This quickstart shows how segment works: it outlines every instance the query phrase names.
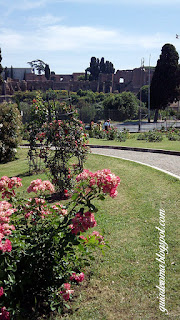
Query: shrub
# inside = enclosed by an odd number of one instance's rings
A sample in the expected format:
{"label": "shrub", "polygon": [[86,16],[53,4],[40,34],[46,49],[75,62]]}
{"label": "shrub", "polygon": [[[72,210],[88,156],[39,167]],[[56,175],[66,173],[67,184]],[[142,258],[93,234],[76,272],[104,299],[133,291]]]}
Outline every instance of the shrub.
{"label": "shrub", "polygon": [[146,140],[147,142],[148,137],[148,133],[146,132],[142,133],[141,133],[137,136],[137,140]]}
{"label": "shrub", "polygon": [[137,140],[146,140],[148,142],[159,142],[163,140],[163,136],[162,132],[156,130],[152,130],[152,131],[141,133],[138,135]]}
{"label": "shrub", "polygon": [[21,117],[19,111],[16,105],[11,103],[2,103],[0,109],[0,163],[5,162],[7,162],[15,159],[16,151],[16,149],[15,149],[20,141],[20,137]]}
{"label": "shrub", "polygon": [[117,128],[113,127],[109,127],[108,130],[107,132],[106,130],[106,139],[109,140],[115,140],[117,136]]}
{"label": "shrub", "polygon": [[82,282],[85,276],[82,270],[85,265],[89,264],[92,249],[96,247],[103,249],[105,243],[103,237],[96,231],[86,236],[81,235],[88,229],[96,226],[95,214],[98,210],[92,203],[93,198],[104,200],[107,194],[114,198],[117,194],[117,187],[120,182],[119,178],[112,174],[110,170],[105,169],[94,173],[84,170],[77,178],[77,185],[71,199],[66,207],[59,203],[51,205],[45,201],[43,196],[44,192],[53,192],[54,188],[49,181],[42,181],[39,179],[32,181],[27,191],[36,193],[36,197],[25,199],[18,198],[14,191],[21,186],[21,179],[14,177],[11,179],[5,176],[0,179],[0,190],[6,200],[0,201],[0,297],[3,308],[1,310],[0,319],[9,319],[9,312],[11,315],[11,319],[35,319],[43,313],[48,313],[51,311],[63,312],[65,306],[69,307],[66,302],[70,299],[75,289],[74,285]]}
{"label": "shrub", "polygon": [[163,140],[163,136],[162,133],[156,130],[152,130],[154,131],[149,131],[147,138],[147,141],[150,142],[159,142]]}
{"label": "shrub", "polygon": [[168,130],[167,138],[168,136],[168,140],[175,141],[180,141],[180,131],[179,129],[171,128]]}
{"label": "shrub", "polygon": [[117,141],[124,142],[126,141],[126,139],[130,138],[130,134],[128,130],[127,129],[123,129],[123,131],[122,132],[118,131],[117,132],[117,138],[116,136]]}

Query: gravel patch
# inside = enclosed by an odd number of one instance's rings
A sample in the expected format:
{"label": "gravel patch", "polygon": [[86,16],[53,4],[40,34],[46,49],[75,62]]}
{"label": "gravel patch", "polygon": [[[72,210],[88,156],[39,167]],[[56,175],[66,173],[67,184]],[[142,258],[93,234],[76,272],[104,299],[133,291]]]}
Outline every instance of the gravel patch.
{"label": "gravel patch", "polygon": [[129,160],[144,164],[155,168],[165,172],[174,176],[180,179],[180,156],[163,154],[144,152],[128,151],[124,150],[106,149],[97,148],[93,148],[91,149],[92,153],[97,154],[116,157],[122,159]]}

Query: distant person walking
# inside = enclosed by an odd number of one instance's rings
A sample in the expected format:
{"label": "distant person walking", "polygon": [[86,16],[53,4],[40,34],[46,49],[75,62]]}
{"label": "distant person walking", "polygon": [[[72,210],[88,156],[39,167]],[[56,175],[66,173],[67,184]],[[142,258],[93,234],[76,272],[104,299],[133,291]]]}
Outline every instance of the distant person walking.
{"label": "distant person walking", "polygon": [[104,128],[107,132],[111,126],[110,121],[111,120],[106,120],[104,123]]}

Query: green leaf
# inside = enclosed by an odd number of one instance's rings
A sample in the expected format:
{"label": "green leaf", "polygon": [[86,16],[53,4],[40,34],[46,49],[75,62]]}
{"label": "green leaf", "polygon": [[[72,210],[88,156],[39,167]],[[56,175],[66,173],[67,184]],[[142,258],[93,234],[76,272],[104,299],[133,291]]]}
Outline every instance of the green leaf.
{"label": "green leaf", "polygon": [[74,202],[78,197],[80,195],[78,193],[74,193],[71,198]]}

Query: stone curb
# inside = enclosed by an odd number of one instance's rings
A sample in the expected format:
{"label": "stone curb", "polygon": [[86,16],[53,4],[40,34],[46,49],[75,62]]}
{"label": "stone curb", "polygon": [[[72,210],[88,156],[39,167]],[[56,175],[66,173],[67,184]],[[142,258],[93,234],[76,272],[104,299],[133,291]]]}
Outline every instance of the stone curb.
{"label": "stone curb", "polygon": [[99,148],[110,149],[125,150],[141,152],[146,152],[157,153],[173,155],[180,156],[180,151],[167,150],[159,149],[140,148],[134,147],[117,146],[112,146],[96,145],[89,145],[91,144],[87,145],[91,148]]}
{"label": "stone curb", "polygon": [[[146,152],[157,153],[173,155],[180,156],[180,151],[167,150],[159,149],[140,148],[134,147],[116,146],[112,146],[98,145],[93,145],[89,144],[87,145],[91,148],[99,148],[110,149],[125,150],[141,152]],[[20,147],[29,147],[29,144],[22,144],[24,145],[20,145]],[[38,144],[35,146],[39,147],[42,145]]]}

